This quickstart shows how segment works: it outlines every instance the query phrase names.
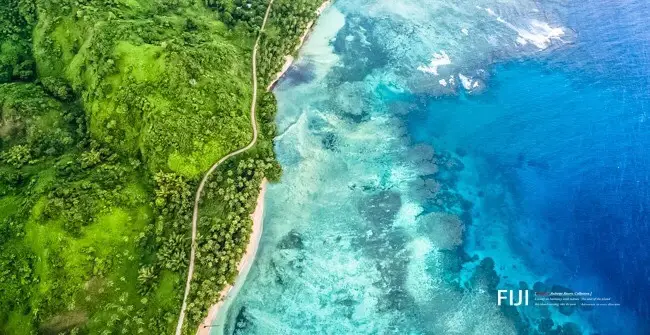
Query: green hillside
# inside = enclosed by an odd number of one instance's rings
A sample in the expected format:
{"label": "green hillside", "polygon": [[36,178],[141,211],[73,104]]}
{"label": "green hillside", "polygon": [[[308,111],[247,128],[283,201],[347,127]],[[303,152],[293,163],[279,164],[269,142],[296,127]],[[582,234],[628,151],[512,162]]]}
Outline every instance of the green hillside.
{"label": "green hillside", "polygon": [[[192,202],[199,178],[220,157],[247,144],[251,138],[249,111],[251,95],[250,54],[267,2],[231,0],[201,2],[182,0],[2,0],[0,7],[0,334],[172,334],[179,311],[187,268]],[[264,177],[276,180],[281,172],[273,154],[275,101],[271,93],[261,95],[258,108],[261,136],[256,148],[221,167],[209,182],[201,209],[197,261],[185,331],[192,334],[223,286],[236,277],[236,266],[248,241],[258,185]],[[291,52],[320,0],[276,0],[260,54],[261,87],[265,87],[281,64],[283,55]]]}

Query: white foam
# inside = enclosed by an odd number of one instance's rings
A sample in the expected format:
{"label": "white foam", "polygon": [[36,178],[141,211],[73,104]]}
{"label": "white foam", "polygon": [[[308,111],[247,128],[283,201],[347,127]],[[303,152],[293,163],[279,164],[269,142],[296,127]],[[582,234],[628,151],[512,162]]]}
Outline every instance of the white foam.
{"label": "white foam", "polygon": [[[517,33],[516,42],[521,45],[525,45],[531,43],[541,50],[548,48],[553,40],[561,40],[561,37],[565,35],[564,30],[560,27],[551,27],[548,23],[534,19],[530,21],[527,28],[518,27],[500,17],[490,8],[483,8],[490,15],[496,18],[496,20]],[[481,6],[475,6],[479,9],[483,9]]]}
{"label": "white foam", "polygon": [[432,58],[428,66],[419,66],[417,69],[420,71],[427,73],[431,73],[438,76],[438,67],[452,64],[450,58],[443,49],[440,53],[434,53]]}
{"label": "white foam", "polygon": [[410,255],[407,270],[407,278],[405,284],[409,292],[416,301],[425,302],[431,300],[431,294],[436,285],[432,277],[428,271],[427,261],[427,257],[433,249],[433,246],[431,242],[427,237],[421,236],[415,238],[407,245],[407,249],[410,251]]}
{"label": "white foam", "polygon": [[458,76],[460,80],[463,87],[467,90],[471,90],[472,88],[472,80],[471,78],[466,76],[461,73],[459,73]]}
{"label": "white foam", "polygon": [[446,87],[447,85],[447,81],[444,79],[440,79],[439,82],[440,85]]}
{"label": "white foam", "polygon": [[524,38],[520,36],[519,35],[516,39],[516,42],[521,45],[525,45],[528,44],[527,40]]}
{"label": "white foam", "polygon": [[402,205],[399,211],[394,224],[396,226],[415,229],[414,228],[416,225],[418,216],[425,210],[417,203],[411,202],[407,202]]}
{"label": "white foam", "polygon": [[469,30],[466,28],[462,28],[461,31],[464,35],[468,36],[469,34]]}
{"label": "white foam", "polygon": [[565,33],[563,29],[559,27],[551,27],[548,23],[536,20],[531,20],[528,30],[517,28],[516,30],[518,33],[517,42],[521,44],[522,39],[533,44],[540,49],[545,49],[549,47],[553,40],[561,40],[561,37],[565,35]]}
{"label": "white foam", "polygon": [[424,260],[427,255],[433,248],[431,241],[425,237],[417,237],[412,241],[410,245],[411,252],[411,258],[418,260]]}

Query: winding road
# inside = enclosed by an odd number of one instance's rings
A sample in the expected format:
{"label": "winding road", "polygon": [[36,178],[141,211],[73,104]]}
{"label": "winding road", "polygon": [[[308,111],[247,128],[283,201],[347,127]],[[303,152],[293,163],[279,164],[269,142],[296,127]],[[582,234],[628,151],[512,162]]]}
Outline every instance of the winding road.
{"label": "winding road", "polygon": [[258,137],[258,131],[255,113],[257,98],[257,55],[261,35],[265,27],[273,2],[273,0],[270,0],[259,32],[255,42],[252,54],[252,76],[253,84],[252,99],[250,111],[250,116],[253,135],[251,142],[244,147],[230,153],[223,157],[215,163],[210,168],[203,177],[196,192],[195,197],[192,221],[191,248],[187,280],[182,304],[175,334],[181,335],[182,328],[184,321],[187,306],[187,302],[194,270],[196,250],[197,246],[196,242],[199,205],[203,190],[208,179],[219,166],[228,159],[245,152],[252,148],[256,144]]}

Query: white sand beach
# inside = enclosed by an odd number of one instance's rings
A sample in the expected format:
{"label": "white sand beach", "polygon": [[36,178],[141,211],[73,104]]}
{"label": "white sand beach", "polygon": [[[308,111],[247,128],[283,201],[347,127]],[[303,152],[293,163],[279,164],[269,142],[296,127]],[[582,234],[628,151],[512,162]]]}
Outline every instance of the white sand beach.
{"label": "white sand beach", "polygon": [[225,305],[226,310],[231,300],[237,293],[245,280],[246,276],[252,265],[255,259],[263,229],[264,199],[268,180],[264,179],[261,184],[261,189],[257,200],[257,204],[255,210],[251,215],[253,222],[252,232],[250,238],[245,254],[240,262],[238,266],[239,275],[236,279],[234,284],[226,286],[221,292],[219,301],[210,308],[208,314],[204,320],[199,326],[197,330],[197,334],[202,335],[209,335],[212,324],[221,324],[215,320],[220,309]]}

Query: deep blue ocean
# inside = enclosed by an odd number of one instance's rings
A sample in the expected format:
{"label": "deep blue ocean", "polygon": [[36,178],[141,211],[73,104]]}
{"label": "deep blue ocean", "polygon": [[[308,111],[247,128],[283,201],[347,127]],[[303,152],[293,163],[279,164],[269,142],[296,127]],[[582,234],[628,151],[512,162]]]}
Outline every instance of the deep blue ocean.
{"label": "deep blue ocean", "polygon": [[[229,334],[650,334],[650,77],[650,2],[639,0],[556,1],[497,3],[483,0],[454,5],[437,1],[382,1],[340,0],[322,16],[308,44],[275,92],[279,102],[277,154],[285,170],[282,182],[269,188],[262,249],[246,283],[230,311]],[[513,309],[497,307],[493,284],[499,289],[588,292],[615,305],[564,310],[554,307],[523,306]]]}
{"label": "deep blue ocean", "polygon": [[[486,199],[490,197],[490,183],[506,184],[512,199],[511,204],[491,203],[473,213],[478,217],[487,212],[502,216],[511,233],[504,237],[524,256],[531,269],[577,291],[594,292],[621,302],[622,308],[606,309],[593,320],[605,334],[626,333],[635,334],[634,319],[639,323],[639,334],[650,334],[650,183],[650,127],[647,122],[650,111],[650,31],[644,28],[650,9],[650,3],[642,1],[591,1],[571,3],[567,25],[579,33],[574,43],[534,59],[509,61],[493,65],[487,91],[476,97],[461,96],[428,101],[425,109],[407,115],[409,132],[415,142],[433,142],[435,147],[449,145],[450,150],[461,149],[474,159],[480,160],[478,189],[485,189]],[[484,253],[498,256],[499,249]],[[549,259],[558,266],[549,269]],[[491,196],[497,196],[504,191],[499,189]]]}

